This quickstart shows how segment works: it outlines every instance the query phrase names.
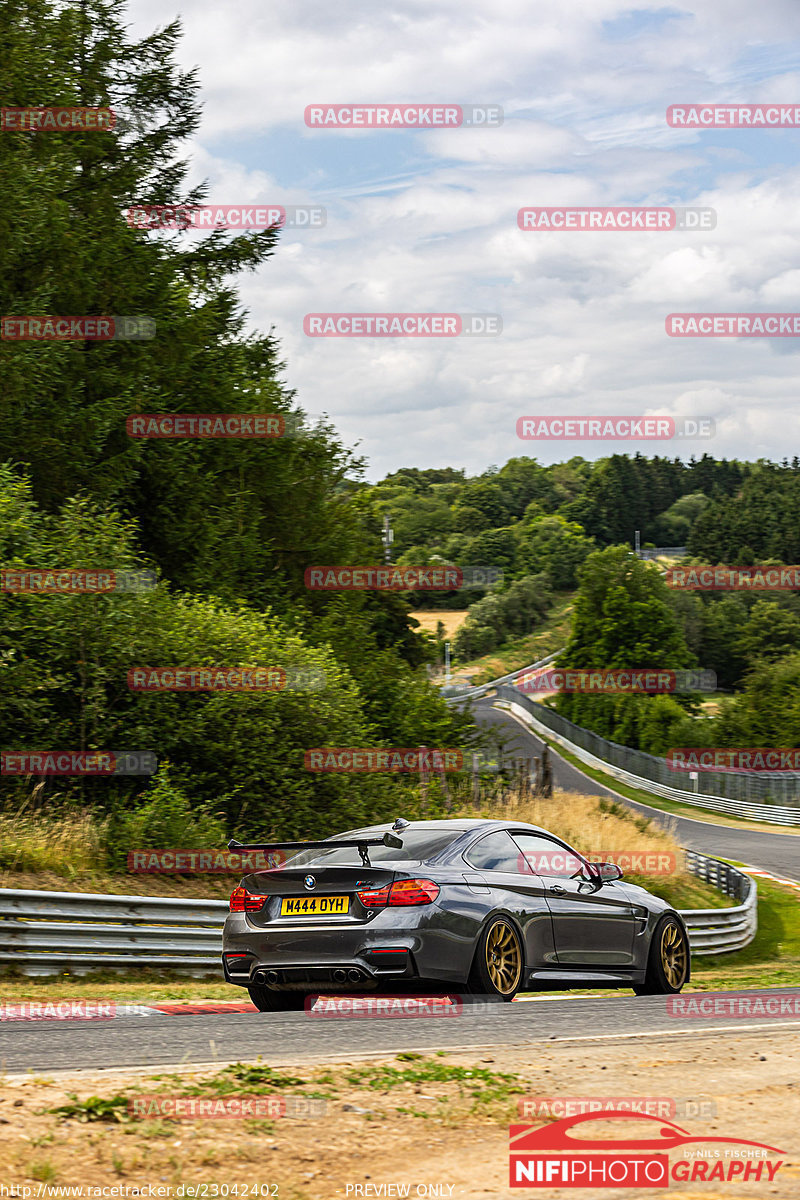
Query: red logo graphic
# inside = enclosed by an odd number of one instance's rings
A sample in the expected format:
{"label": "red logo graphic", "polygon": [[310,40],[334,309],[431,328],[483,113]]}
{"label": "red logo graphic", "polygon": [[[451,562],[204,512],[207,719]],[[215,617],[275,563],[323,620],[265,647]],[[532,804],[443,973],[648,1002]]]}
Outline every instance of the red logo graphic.
{"label": "red logo graphic", "polygon": [[[783,1163],[766,1161],[766,1153],[782,1154],[777,1148],[761,1143],[732,1138],[696,1137],[668,1120],[618,1110],[608,1112],[573,1116],[542,1127],[515,1125],[510,1126],[510,1184],[511,1188],[600,1187],[668,1188],[670,1181],[761,1180],[772,1181]],[[642,1139],[600,1137],[584,1138],[573,1136],[573,1130],[584,1123],[610,1119],[649,1122]],[[716,1154],[714,1160],[683,1157],[670,1164],[669,1153],[695,1143],[731,1147]],[[741,1147],[755,1148],[763,1152],[756,1161],[752,1151],[735,1151]]]}

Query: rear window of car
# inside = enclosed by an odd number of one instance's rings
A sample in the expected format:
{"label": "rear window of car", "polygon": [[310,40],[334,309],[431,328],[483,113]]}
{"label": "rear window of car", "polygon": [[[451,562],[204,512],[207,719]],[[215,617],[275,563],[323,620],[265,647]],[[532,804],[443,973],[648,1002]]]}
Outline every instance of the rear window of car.
{"label": "rear window of car", "polygon": [[[437,831],[411,830],[399,835],[403,843],[403,849],[378,845],[368,847],[370,862],[374,864],[384,861],[428,861],[435,857],[462,834],[462,830]],[[299,866],[315,863],[323,863],[327,865],[361,865],[361,858],[357,847],[345,847],[328,851],[319,849],[303,851],[288,861],[286,865]],[[359,831],[339,836],[354,840],[361,832],[366,837],[383,836],[373,831]]]}

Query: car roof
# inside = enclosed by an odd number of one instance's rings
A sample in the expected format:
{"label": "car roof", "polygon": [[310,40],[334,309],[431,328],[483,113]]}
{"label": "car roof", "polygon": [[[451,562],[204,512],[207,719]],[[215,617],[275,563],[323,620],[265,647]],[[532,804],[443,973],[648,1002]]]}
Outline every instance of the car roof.
{"label": "car roof", "polygon": [[[507,819],[471,818],[458,818],[452,819],[411,821],[406,829],[399,831],[398,837],[411,831],[424,830],[446,832],[451,829],[453,833],[483,830],[487,832],[497,829],[514,828],[554,836],[548,829],[522,821],[511,821]],[[392,823],[387,822],[382,824],[358,828],[331,835],[332,839],[354,834],[380,834],[393,830]]]}

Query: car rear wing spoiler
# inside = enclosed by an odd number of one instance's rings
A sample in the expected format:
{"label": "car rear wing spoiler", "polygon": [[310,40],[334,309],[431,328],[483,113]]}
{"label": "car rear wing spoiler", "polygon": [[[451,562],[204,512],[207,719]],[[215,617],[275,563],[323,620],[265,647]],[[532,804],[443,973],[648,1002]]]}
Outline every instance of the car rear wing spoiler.
{"label": "car rear wing spoiler", "polygon": [[334,849],[350,847],[357,847],[364,867],[370,865],[368,847],[381,845],[400,849],[403,845],[402,839],[388,832],[381,837],[349,839],[338,839],[244,844],[234,839],[228,842],[227,847],[230,852],[243,854],[255,851],[300,851],[314,849]]}

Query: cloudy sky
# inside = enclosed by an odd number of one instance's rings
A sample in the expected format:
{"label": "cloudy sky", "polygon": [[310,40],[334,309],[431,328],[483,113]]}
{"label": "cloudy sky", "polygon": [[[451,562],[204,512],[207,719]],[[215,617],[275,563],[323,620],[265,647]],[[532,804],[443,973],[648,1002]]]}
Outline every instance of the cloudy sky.
{"label": "cloudy sky", "polygon": [[[800,7],[795,0],[693,0],[666,6],[617,0],[498,0],[407,0],[403,7],[355,0],[341,6],[303,0],[281,5],[245,0],[228,9],[215,0],[131,0],[132,31],[140,35],[178,14],[184,22],[181,65],[200,67],[205,119],[191,148],[194,181],[208,179],[210,202],[323,205],[328,219],[324,229],[283,231],[276,255],[240,286],[254,329],[275,329],[287,361],[287,380],[308,413],[327,413],[345,440],[368,458],[370,479],[405,466],[457,466],[474,473],[523,453],[551,463],[579,454],[591,459],[613,451],[774,458],[800,453],[799,341],[795,339],[668,338],[664,322],[670,312],[800,312],[800,128],[683,130],[667,126],[666,108],[677,103],[800,103]],[[712,231],[522,232],[516,225],[521,206],[708,205],[718,214]],[[502,316],[502,335],[482,338],[310,338],[303,333],[303,316],[317,312],[494,313]],[[660,442],[520,441],[515,430],[518,416],[664,415],[715,420],[714,438]],[[355,130],[307,128],[303,119],[307,104],[382,103],[501,105],[504,123],[490,128]]]}

